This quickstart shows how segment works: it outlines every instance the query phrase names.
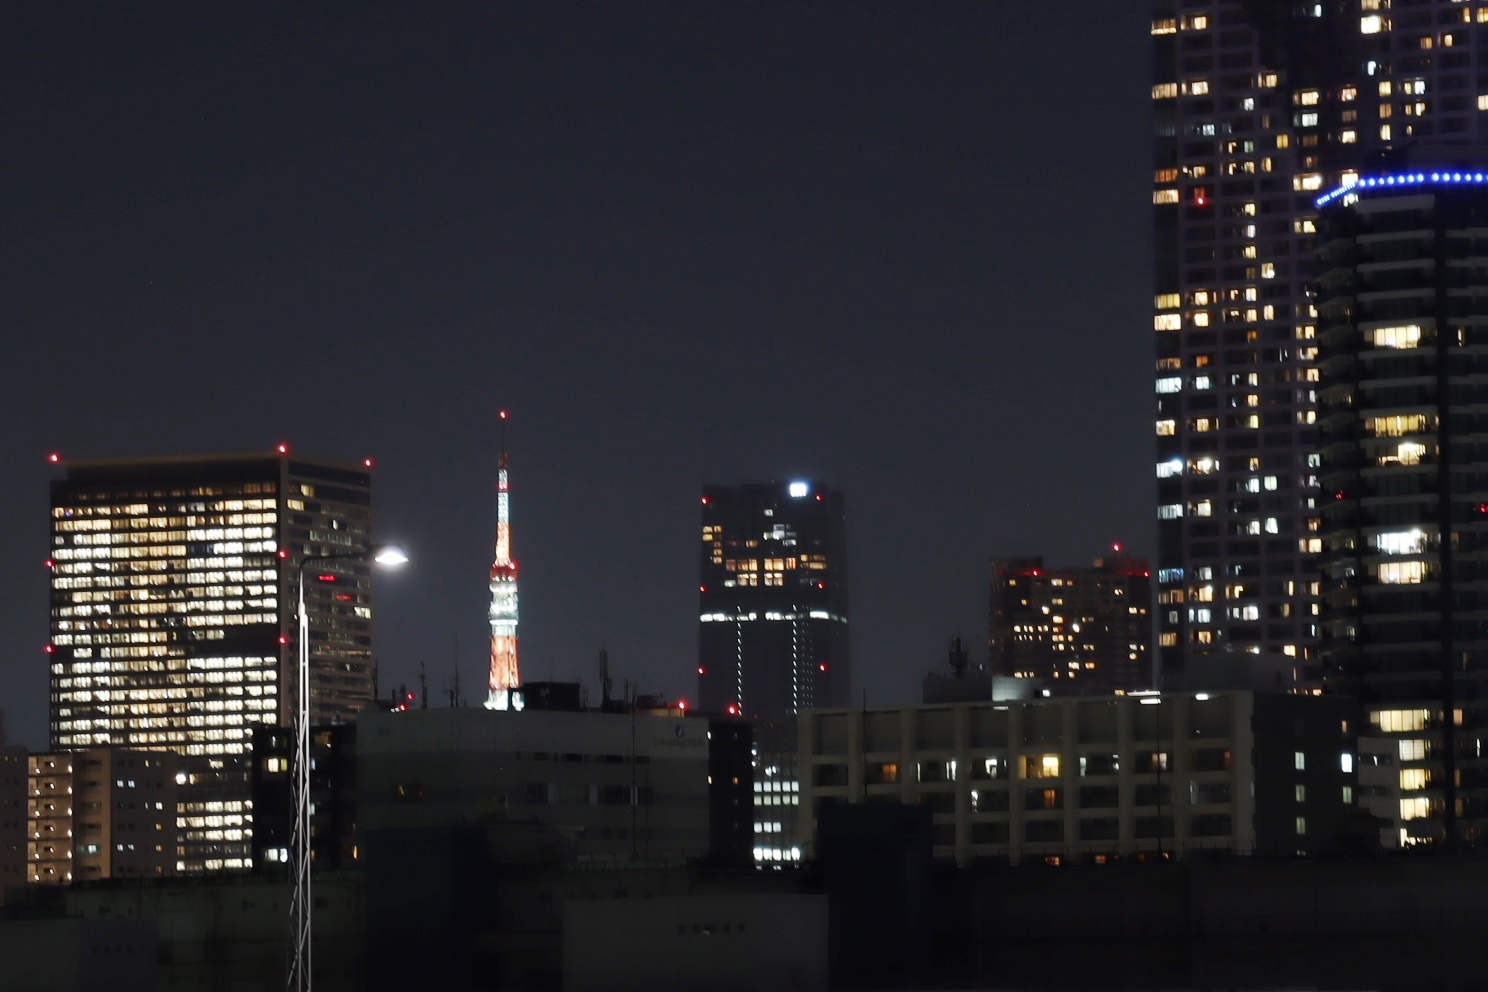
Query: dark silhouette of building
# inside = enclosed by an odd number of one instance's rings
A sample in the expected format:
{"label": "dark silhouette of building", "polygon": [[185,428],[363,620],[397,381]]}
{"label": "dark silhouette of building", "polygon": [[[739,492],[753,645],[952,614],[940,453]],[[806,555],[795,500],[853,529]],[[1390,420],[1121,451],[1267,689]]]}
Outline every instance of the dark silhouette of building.
{"label": "dark silhouette of building", "polygon": [[844,494],[809,481],[705,487],[701,503],[702,524],[698,674],[700,705],[704,712],[741,714],[753,719],[789,715],[815,706],[841,706],[849,703],[851,680]]}

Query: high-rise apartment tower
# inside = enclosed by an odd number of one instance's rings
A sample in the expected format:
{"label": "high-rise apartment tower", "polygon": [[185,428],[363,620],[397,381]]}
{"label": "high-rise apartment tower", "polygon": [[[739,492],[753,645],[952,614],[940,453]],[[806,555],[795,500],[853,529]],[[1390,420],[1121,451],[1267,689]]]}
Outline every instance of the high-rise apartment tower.
{"label": "high-rise apartment tower", "polygon": [[812,482],[794,481],[726,487],[709,485],[703,491],[698,668],[700,704],[704,712],[737,713],[753,718],[788,716],[811,707],[849,705],[850,674],[844,494]]}
{"label": "high-rise apartment tower", "polygon": [[[254,726],[291,723],[296,709],[296,573],[301,556],[350,553],[369,547],[372,519],[370,464],[354,465],[301,458],[282,447],[278,453],[72,462],[51,486],[51,748],[61,752],[109,746],[177,751],[183,758],[177,870],[190,871],[249,868],[252,824],[247,765]],[[305,592],[310,621],[311,719],[319,724],[348,720],[374,697],[370,565],[337,560],[310,571]]]}
{"label": "high-rise apartment tower", "polygon": [[1479,843],[1488,809],[1488,441],[1488,172],[1425,167],[1366,176],[1324,198],[1320,222],[1318,258],[1324,627],[1322,658],[1329,687],[1361,698],[1376,731],[1398,740],[1400,804],[1399,845]]}
{"label": "high-rise apartment tower", "polygon": [[1157,561],[1160,670],[1173,678],[1219,653],[1246,652],[1290,656],[1304,685],[1319,684],[1320,556],[1317,314],[1311,290],[1318,195],[1408,148],[1477,143],[1488,107],[1488,67],[1482,56],[1488,33],[1488,6],[1450,0],[1159,0],[1153,7],[1156,416],[1159,537]]}

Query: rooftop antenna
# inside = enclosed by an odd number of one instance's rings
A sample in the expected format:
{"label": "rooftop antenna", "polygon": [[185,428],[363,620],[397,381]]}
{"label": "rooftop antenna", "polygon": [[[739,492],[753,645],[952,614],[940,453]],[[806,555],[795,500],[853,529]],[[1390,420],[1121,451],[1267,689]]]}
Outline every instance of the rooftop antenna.
{"label": "rooftop antenna", "polygon": [[427,681],[425,669],[425,663],[421,659],[420,664],[419,682],[420,688],[420,709],[428,709],[428,694]]}
{"label": "rooftop antenna", "polygon": [[949,650],[949,663],[956,678],[964,677],[969,666],[968,650],[961,638],[957,636],[952,640]]}
{"label": "rooftop antenna", "polygon": [[607,648],[601,648],[599,655],[599,662],[602,698],[601,709],[608,709],[611,700],[612,684],[609,671],[609,662]]}

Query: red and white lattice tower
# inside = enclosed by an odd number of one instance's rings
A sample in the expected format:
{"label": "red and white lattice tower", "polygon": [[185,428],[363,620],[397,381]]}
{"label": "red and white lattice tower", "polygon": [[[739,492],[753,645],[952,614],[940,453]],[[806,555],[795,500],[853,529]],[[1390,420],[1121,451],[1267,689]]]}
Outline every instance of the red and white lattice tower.
{"label": "red and white lattice tower", "polygon": [[514,692],[520,685],[517,630],[518,622],[518,566],[511,558],[510,499],[505,430],[507,411],[500,411],[502,432],[498,471],[497,526],[495,556],[490,572],[490,664],[486,707],[492,709],[512,709],[521,707],[520,695]]}

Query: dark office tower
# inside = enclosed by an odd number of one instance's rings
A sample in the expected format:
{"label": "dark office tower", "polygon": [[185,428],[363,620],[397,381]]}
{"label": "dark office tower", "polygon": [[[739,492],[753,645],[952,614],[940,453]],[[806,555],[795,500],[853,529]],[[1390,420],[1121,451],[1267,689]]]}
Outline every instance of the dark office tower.
{"label": "dark office tower", "polygon": [[997,676],[1038,680],[1041,688],[1058,695],[1091,695],[1152,689],[1153,675],[1149,657],[1151,632],[1151,577],[1146,560],[1119,555],[1097,560],[1088,568],[1046,569],[1042,558],[992,560],[989,620],[989,670]]}
{"label": "dark office tower", "polygon": [[1290,0],[1162,0],[1154,5],[1154,181],[1159,623],[1160,668],[1170,674],[1237,651],[1293,657],[1303,685],[1318,683],[1318,556],[1317,319],[1308,291],[1316,216],[1313,198],[1407,146],[1475,143],[1484,127],[1482,57],[1488,12],[1451,0],[1318,2]]}
{"label": "dark office tower", "polygon": [[1488,811],[1488,440],[1488,174],[1482,171],[1415,169],[1383,174],[1366,173],[1355,185],[1324,197],[1318,243],[1324,633],[1321,654],[1330,686],[1361,697],[1377,730],[1399,739],[1402,846],[1425,843],[1477,843]]}
{"label": "dark office tower", "polygon": [[[108,746],[174,750],[183,756],[177,871],[250,868],[252,831],[247,769],[254,726],[291,724],[296,704],[296,569],[301,556],[333,554],[367,547],[372,529],[371,478],[369,468],[300,458],[281,448],[280,453],[75,462],[51,485],[51,747],[61,752]],[[362,563],[330,562],[306,576],[311,645],[312,721],[325,724],[347,720],[373,698],[372,613],[369,567]]]}
{"label": "dark office tower", "polygon": [[844,494],[814,483],[797,481],[727,487],[709,485],[703,492],[698,671],[700,706],[708,713],[740,713],[751,718],[783,717],[811,707],[849,705],[850,675]]}

